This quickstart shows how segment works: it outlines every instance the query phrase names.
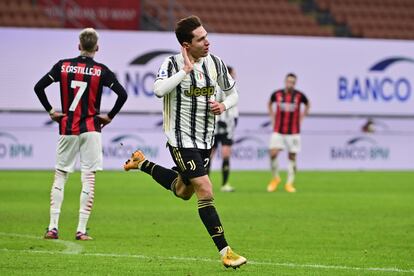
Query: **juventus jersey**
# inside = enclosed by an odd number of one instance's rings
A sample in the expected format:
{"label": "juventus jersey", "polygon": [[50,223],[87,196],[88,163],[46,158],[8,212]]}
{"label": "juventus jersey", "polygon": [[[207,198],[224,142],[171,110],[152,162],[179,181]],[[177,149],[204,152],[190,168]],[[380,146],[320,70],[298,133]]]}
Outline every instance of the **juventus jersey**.
{"label": "juventus jersey", "polygon": [[[236,84],[228,72],[227,67],[221,59],[210,54],[195,63],[192,72],[186,75],[179,85],[175,87],[172,91],[164,96],[163,109],[163,117],[164,121],[163,128],[168,140],[169,144],[174,147],[185,148],[210,149],[214,142],[215,115],[210,112],[209,104],[208,100],[216,100],[216,96],[218,89],[225,91],[232,89]],[[157,75],[157,80],[168,78],[180,71],[184,66],[184,60],[181,54],[178,54],[165,59]]]}

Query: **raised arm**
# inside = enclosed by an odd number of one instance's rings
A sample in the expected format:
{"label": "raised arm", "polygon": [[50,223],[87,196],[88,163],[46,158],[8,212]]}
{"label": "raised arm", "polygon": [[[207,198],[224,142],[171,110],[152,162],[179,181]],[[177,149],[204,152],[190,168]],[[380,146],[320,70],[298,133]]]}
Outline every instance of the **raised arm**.
{"label": "raised arm", "polygon": [[174,74],[172,74],[172,66],[173,68],[172,62],[169,58],[165,60],[160,69],[158,73],[157,78],[154,84],[154,92],[157,97],[162,97],[174,90],[185,77],[189,73],[193,70],[193,64],[189,61],[187,50],[183,47],[180,49],[184,59],[184,67],[180,70]]}

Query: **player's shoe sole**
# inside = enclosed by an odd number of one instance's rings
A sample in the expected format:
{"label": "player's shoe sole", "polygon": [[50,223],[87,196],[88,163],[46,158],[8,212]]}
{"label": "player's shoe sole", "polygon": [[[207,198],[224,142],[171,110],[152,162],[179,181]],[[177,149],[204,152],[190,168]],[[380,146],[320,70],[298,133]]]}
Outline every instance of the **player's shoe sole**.
{"label": "player's shoe sole", "polygon": [[58,236],[58,230],[55,228],[54,228],[50,230],[47,230],[44,236],[44,239],[56,239],[60,238]]}
{"label": "player's shoe sole", "polygon": [[77,232],[75,238],[76,240],[85,241],[89,241],[94,239],[87,234],[88,233]]}
{"label": "player's shoe sole", "polygon": [[239,255],[233,251],[232,250],[231,248],[228,248],[226,254],[222,257],[222,261],[223,265],[227,268],[231,268],[236,269],[247,263],[247,259],[244,257]]}
{"label": "player's shoe sole", "polygon": [[268,183],[267,190],[268,192],[272,192],[276,191],[277,188],[281,181],[281,178],[280,177],[277,177],[273,178],[269,184]]}
{"label": "player's shoe sole", "polygon": [[292,183],[287,183],[285,186],[285,188],[286,192],[293,193],[297,192],[296,191],[296,188],[294,187]]}
{"label": "player's shoe sole", "polygon": [[124,170],[127,171],[134,169],[139,169],[141,164],[146,160],[145,156],[142,151],[138,150],[134,152],[133,152],[130,159],[127,160],[124,165]]}

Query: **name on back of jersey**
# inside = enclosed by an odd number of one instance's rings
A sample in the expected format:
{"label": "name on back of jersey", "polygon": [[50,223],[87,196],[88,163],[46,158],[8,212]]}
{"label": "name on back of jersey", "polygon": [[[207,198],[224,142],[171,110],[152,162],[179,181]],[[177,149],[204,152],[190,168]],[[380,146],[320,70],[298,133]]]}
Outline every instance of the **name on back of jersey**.
{"label": "name on back of jersey", "polygon": [[208,86],[200,88],[191,85],[189,89],[184,90],[184,94],[188,97],[209,96],[207,97],[214,95],[215,89],[215,87],[213,86]]}
{"label": "name on back of jersey", "polygon": [[61,72],[71,73],[75,73],[94,76],[100,76],[101,74],[101,69],[97,68],[89,67],[71,66],[73,65],[65,66],[67,65],[62,65],[61,68]]}

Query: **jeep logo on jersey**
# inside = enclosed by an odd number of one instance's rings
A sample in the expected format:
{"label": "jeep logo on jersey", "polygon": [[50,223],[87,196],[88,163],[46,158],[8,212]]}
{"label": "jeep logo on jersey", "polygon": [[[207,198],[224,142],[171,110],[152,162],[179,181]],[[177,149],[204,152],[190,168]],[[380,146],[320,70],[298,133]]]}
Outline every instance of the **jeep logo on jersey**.
{"label": "jeep logo on jersey", "polygon": [[188,97],[209,96],[207,97],[214,95],[215,90],[214,86],[203,87],[201,88],[192,86],[191,85],[189,90],[184,90],[184,94]]}

